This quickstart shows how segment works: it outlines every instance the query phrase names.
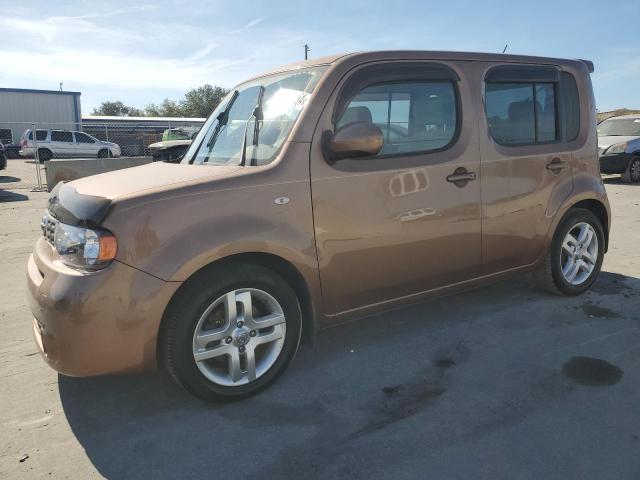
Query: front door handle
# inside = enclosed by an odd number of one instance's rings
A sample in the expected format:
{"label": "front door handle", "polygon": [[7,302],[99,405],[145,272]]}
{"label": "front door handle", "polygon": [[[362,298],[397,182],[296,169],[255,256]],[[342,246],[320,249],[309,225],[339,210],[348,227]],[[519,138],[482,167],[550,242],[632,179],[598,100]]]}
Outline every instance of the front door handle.
{"label": "front door handle", "polygon": [[569,163],[558,158],[554,158],[551,162],[546,165],[546,169],[551,171],[554,173],[559,173],[560,171],[565,169],[569,167]]}
{"label": "front door handle", "polygon": [[459,167],[451,174],[446,177],[446,180],[460,188],[464,187],[469,181],[474,181],[477,177],[476,172],[468,172],[466,168],[462,167]]}

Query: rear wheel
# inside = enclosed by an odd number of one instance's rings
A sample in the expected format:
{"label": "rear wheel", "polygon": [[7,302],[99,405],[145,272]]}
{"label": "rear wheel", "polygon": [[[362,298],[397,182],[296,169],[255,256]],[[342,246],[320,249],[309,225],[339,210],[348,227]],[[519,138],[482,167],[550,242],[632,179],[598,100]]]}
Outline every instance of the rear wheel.
{"label": "rear wheel", "polygon": [[595,280],[601,268],[604,254],[605,243],[603,227],[598,219],[591,211],[583,209],[572,209],[559,225],[554,236],[549,251],[542,264],[533,274],[535,284],[540,288],[546,291],[567,295],[578,295],[588,289]]}
{"label": "rear wheel", "polygon": [[45,162],[50,160],[53,156],[52,152],[51,151],[47,149],[41,148],[42,149],[38,149],[38,158],[40,162]]}
{"label": "rear wheel", "polygon": [[629,183],[640,183],[640,157],[633,157],[628,166],[626,171],[622,177],[623,181]]}
{"label": "rear wheel", "polygon": [[254,394],[269,386],[282,374],[294,357],[300,341],[302,322],[300,308],[294,291],[280,276],[258,265],[238,265],[212,269],[191,279],[180,292],[168,308],[164,318],[159,341],[159,360],[173,378],[188,391],[207,401],[221,402],[237,400]]}

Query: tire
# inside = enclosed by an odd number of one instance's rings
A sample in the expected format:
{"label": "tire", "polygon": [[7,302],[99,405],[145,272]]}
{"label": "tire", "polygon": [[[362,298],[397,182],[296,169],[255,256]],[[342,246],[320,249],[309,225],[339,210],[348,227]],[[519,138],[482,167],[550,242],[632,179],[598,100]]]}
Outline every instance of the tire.
{"label": "tire", "polygon": [[640,183],[640,156],[633,156],[625,172],[622,176],[623,182],[628,183]]}
{"label": "tire", "polygon": [[111,152],[107,149],[102,149],[98,151],[97,158],[106,158],[111,157]]}
{"label": "tire", "polygon": [[[158,357],[160,365],[179,384],[189,392],[206,401],[213,402],[226,402],[239,400],[253,395],[268,387],[285,371],[297,352],[302,332],[302,316],[297,297],[287,282],[278,275],[262,266],[250,264],[228,264],[208,269],[194,276],[181,287],[165,312],[159,334]],[[258,321],[270,314],[270,318],[282,323],[271,327],[259,328],[243,312],[247,305],[246,296],[250,293],[253,317]],[[203,340],[197,344],[203,331],[217,337],[214,342]],[[227,299],[236,299],[228,303],[236,308],[237,316],[228,313]],[[254,378],[250,375],[249,352],[253,352]],[[234,371],[239,375],[234,379],[232,368],[234,357],[239,367]],[[213,320],[213,327],[203,330],[202,326]],[[195,355],[212,357],[197,362]],[[238,320],[245,320],[246,324],[239,327]],[[259,345],[270,338],[276,339]]]}
{"label": "tire", "polygon": [[[590,211],[585,209],[576,208],[570,210],[558,226],[547,254],[540,266],[533,273],[534,284],[541,290],[557,294],[571,296],[579,295],[588,289],[596,279],[600,271],[604,255],[605,241],[604,230],[599,219]],[[563,245],[569,233],[574,234],[574,238],[580,240],[578,233],[582,232],[582,225],[589,225],[597,242],[597,254],[585,246],[581,249],[579,245],[586,245],[586,242],[579,242],[578,255],[581,250],[586,249],[583,258],[580,254],[575,257],[589,266],[594,265],[590,271],[586,268],[579,268],[573,282],[569,281],[563,270],[563,266],[569,266],[570,257]],[[574,269],[569,267],[569,278]],[[579,260],[574,260],[573,266],[577,264]],[[568,247],[575,242],[570,241]]]}
{"label": "tire", "polygon": [[43,149],[38,149],[38,158],[41,163],[44,162],[49,161],[53,156],[52,152],[50,150],[42,148]]}

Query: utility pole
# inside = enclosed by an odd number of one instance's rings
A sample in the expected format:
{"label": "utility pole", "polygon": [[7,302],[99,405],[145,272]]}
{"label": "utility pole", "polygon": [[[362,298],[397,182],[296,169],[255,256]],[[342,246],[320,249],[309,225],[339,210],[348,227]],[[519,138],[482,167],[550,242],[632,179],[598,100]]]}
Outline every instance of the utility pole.
{"label": "utility pole", "polygon": [[310,48],[307,43],[306,45],[305,43],[304,48],[305,56],[305,60],[308,60],[308,53],[310,50]]}
{"label": "utility pole", "polygon": [[502,52],[504,54],[506,51],[508,47],[508,44],[506,44]]}
{"label": "utility pole", "polygon": [[63,82],[59,82],[59,90],[62,91],[63,91]]}

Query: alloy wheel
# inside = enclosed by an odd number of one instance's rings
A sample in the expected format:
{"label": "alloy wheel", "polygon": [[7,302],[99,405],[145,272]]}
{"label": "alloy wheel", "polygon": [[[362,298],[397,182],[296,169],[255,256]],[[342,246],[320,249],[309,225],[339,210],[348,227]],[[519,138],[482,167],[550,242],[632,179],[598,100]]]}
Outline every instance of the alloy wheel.
{"label": "alloy wheel", "polygon": [[248,288],[230,291],[217,299],[204,311],[196,326],[193,338],[193,356],[197,367],[206,378],[219,385],[228,386],[244,385],[255,380],[267,372],[277,360],[282,350],[286,334],[286,320],[281,306],[275,298],[266,292],[258,289]]}
{"label": "alloy wheel", "polygon": [[581,222],[572,227],[564,238],[560,255],[562,274],[565,280],[572,285],[580,285],[588,279],[594,270],[596,266],[598,258],[598,238],[594,228],[589,223]]}

